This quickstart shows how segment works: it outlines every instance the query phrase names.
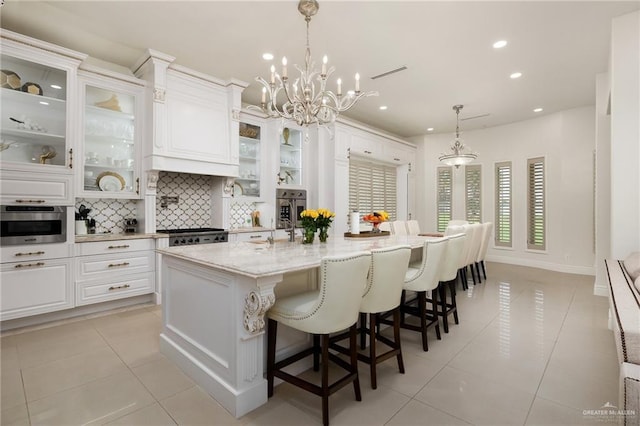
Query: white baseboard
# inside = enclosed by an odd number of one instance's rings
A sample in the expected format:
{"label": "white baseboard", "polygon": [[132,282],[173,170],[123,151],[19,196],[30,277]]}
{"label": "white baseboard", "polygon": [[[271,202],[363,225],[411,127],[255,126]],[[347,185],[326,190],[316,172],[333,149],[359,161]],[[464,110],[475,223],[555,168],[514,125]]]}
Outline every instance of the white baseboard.
{"label": "white baseboard", "polygon": [[561,264],[541,261],[537,260],[517,258],[505,256],[488,255],[486,261],[500,263],[538,268],[548,270],[565,273],[588,275],[596,276],[595,269],[593,266],[581,266]]}

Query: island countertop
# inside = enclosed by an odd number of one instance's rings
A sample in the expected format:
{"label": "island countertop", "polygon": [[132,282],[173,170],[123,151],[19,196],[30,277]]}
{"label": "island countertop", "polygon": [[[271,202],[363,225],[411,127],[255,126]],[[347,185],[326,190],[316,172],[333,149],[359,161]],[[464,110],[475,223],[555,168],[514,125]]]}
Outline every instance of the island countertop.
{"label": "island countertop", "polygon": [[319,267],[324,256],[340,255],[358,251],[365,251],[397,245],[408,245],[415,249],[421,248],[426,240],[435,238],[420,236],[390,236],[375,238],[367,238],[351,239],[335,236],[331,236],[325,244],[316,241],[312,244],[302,244],[298,241],[294,242],[275,242],[272,246],[267,243],[241,242],[170,247],[157,250],[162,254],[192,261],[196,263],[253,278],[258,278],[270,276],[312,268]]}

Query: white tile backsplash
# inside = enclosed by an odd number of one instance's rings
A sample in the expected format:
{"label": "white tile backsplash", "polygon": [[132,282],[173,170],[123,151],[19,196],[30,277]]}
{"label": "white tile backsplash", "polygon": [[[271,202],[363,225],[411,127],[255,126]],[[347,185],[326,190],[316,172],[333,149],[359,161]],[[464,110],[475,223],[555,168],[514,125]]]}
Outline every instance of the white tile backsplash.
{"label": "white tile backsplash", "polygon": [[[212,186],[214,177],[195,174],[168,172],[160,171],[157,187],[156,208],[156,229],[202,228],[212,226]],[[179,198],[177,203],[168,203],[166,207],[161,206],[163,196]]]}
{"label": "white tile backsplash", "polygon": [[92,210],[87,217],[96,219],[96,233],[103,233],[107,232],[116,233],[124,233],[124,219],[137,218],[137,200],[103,199],[76,199],[75,208],[75,212],[78,212],[81,204]]}

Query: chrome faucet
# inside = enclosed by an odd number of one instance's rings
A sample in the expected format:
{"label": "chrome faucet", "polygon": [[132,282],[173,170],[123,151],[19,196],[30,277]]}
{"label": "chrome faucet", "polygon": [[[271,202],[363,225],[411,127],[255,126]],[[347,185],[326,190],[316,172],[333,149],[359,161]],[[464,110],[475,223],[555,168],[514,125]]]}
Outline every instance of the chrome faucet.
{"label": "chrome faucet", "polygon": [[285,228],[285,230],[289,235],[289,242],[294,242],[295,240],[295,222],[289,219],[283,218],[280,220],[283,221],[288,224],[289,227]]}

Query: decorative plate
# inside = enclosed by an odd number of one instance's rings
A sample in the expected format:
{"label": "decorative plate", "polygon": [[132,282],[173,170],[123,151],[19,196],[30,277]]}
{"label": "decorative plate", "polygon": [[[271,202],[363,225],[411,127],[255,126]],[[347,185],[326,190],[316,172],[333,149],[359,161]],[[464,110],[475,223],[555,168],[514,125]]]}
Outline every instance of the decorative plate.
{"label": "decorative plate", "polygon": [[121,191],[125,186],[125,181],[123,177],[117,173],[109,171],[105,171],[99,175],[96,180],[96,183],[102,191]]}

